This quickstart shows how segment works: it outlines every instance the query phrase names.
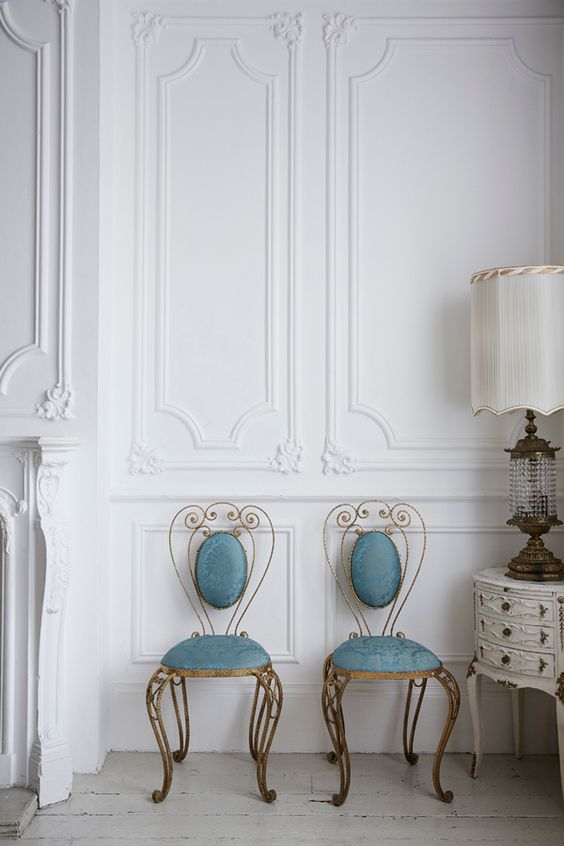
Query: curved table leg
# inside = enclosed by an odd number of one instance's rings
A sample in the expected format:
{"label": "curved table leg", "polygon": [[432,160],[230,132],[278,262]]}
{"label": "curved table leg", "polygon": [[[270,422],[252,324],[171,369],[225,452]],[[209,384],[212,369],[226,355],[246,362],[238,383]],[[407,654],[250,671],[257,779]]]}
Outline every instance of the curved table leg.
{"label": "curved table leg", "polygon": [[562,681],[562,687],[563,695],[561,699],[557,698],[555,701],[557,721],[558,742],[559,748],[560,771],[562,791],[564,798],[564,673],[559,677]]}
{"label": "curved table leg", "polygon": [[445,667],[441,667],[437,672],[435,677],[443,686],[447,695],[449,708],[446,722],[439,743],[435,756],[433,767],[433,782],[436,794],[438,799],[444,802],[451,802],[453,798],[452,791],[443,791],[440,781],[440,768],[443,754],[457,717],[460,704],[460,693],[458,685],[455,678]]}
{"label": "curved table leg", "polygon": [[152,676],[148,684],[146,694],[146,702],[148,714],[157,742],[163,763],[163,781],[161,789],[155,789],[152,794],[153,801],[157,803],[163,801],[169,792],[172,781],[172,754],[162,717],[161,706],[162,696],[174,676],[165,673],[159,668]]}
{"label": "curved table leg", "polygon": [[522,689],[511,690],[514,745],[515,755],[517,759],[521,759],[523,757],[522,750],[522,716],[523,694]]}
{"label": "curved table leg", "polygon": [[471,777],[477,778],[482,756],[482,736],[481,713],[481,677],[476,671],[475,665],[476,659],[470,664],[467,673],[467,686],[470,711],[473,730],[474,744],[474,750],[471,769]]}
{"label": "curved table leg", "polygon": [[[339,766],[340,780],[339,792],[332,795],[332,803],[337,806],[342,805],[348,794],[350,786],[350,759],[346,741],[344,720],[342,708],[342,697],[349,681],[349,677],[339,677],[334,669],[329,670],[324,682],[322,694],[322,711],[334,749],[334,759]],[[333,760],[333,758],[328,756],[329,760]]]}

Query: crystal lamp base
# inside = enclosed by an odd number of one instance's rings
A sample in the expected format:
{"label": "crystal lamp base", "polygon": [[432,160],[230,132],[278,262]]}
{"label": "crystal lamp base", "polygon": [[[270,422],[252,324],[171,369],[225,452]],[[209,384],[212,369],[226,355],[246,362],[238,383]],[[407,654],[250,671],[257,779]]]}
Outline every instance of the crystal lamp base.
{"label": "crystal lamp base", "polygon": [[529,581],[559,581],[564,579],[564,567],[561,560],[556,558],[550,550],[546,548],[541,535],[549,531],[552,526],[561,525],[562,521],[555,516],[547,518],[519,518],[515,517],[508,521],[508,525],[515,525],[523,532],[530,535],[526,545],[517,556],[511,559],[506,575],[518,580]]}

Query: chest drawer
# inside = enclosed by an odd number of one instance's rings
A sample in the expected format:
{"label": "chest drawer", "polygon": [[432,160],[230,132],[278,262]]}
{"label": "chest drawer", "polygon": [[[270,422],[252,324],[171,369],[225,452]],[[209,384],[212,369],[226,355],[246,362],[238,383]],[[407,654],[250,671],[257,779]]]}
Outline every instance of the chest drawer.
{"label": "chest drawer", "polygon": [[497,615],[503,618],[511,619],[516,618],[525,621],[535,622],[539,624],[553,622],[553,608],[551,600],[543,597],[520,597],[510,593],[496,592],[477,584],[477,602],[478,612]]}
{"label": "chest drawer", "polygon": [[541,653],[530,651],[523,651],[489,642],[479,638],[478,644],[479,656],[482,661],[496,668],[539,678],[555,678],[555,657],[549,653]]}
{"label": "chest drawer", "polygon": [[505,620],[484,615],[478,613],[478,635],[488,641],[496,641],[502,644],[521,646],[527,649],[533,649],[550,651],[554,650],[554,629],[549,626],[541,626],[524,623],[513,620]]}

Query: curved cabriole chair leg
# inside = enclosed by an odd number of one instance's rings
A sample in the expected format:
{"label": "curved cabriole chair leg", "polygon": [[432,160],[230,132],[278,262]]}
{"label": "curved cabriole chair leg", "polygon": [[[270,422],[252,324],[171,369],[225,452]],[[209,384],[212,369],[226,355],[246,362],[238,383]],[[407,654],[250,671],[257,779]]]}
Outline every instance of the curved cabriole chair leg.
{"label": "curved cabriole chair leg", "polygon": [[265,698],[263,694],[260,707],[257,718],[257,708],[259,696],[262,688],[259,680],[257,677],[255,688],[249,724],[249,749],[253,760],[257,761],[257,747],[259,734],[265,708]]}
{"label": "curved cabriole chair leg", "polygon": [[339,765],[340,783],[339,792],[332,795],[332,803],[337,806],[342,805],[348,794],[350,786],[350,759],[346,741],[344,719],[342,708],[342,697],[349,681],[348,677],[340,678],[334,670],[330,670],[324,682],[322,696],[322,710],[329,734],[334,747],[334,756],[328,756],[328,760],[333,760]]}
{"label": "curved cabriole chair leg", "polygon": [[[258,696],[258,686],[262,689],[263,697],[253,735],[253,745],[251,749],[251,755],[255,751],[257,766],[257,781],[259,790],[264,800],[269,803],[275,800],[277,795],[275,790],[268,788],[266,780],[268,757],[281,712],[283,699],[282,685],[276,672],[271,667],[256,676],[257,680],[257,688],[255,692],[255,700]],[[252,716],[256,713],[256,702],[254,700]]]}
{"label": "curved cabriole chair leg", "polygon": [[458,685],[453,675],[446,668],[442,667],[436,673],[435,678],[441,683],[447,694],[449,707],[447,718],[439,743],[435,756],[433,767],[433,782],[437,797],[441,801],[448,803],[452,801],[453,797],[452,791],[443,791],[440,781],[440,768],[443,754],[457,717],[460,704],[460,693]]}
{"label": "curved cabriole chair leg", "polygon": [[[325,660],[323,670],[323,683],[324,685],[329,675],[331,669],[332,659],[332,653]],[[329,763],[336,764],[338,759],[334,751],[331,751],[327,753],[326,757]],[[325,714],[324,708],[322,703],[323,710]]]}
{"label": "curved cabriole chair leg", "polygon": [[[415,732],[427,683],[427,678],[423,678],[419,686],[414,679],[409,680],[409,685],[405,709],[403,728],[403,744],[405,759],[412,765],[416,764],[418,760],[418,755],[413,752]],[[408,732],[409,718],[413,688],[418,686],[420,690],[412,723],[408,741]]]}
{"label": "curved cabriole chair leg", "polygon": [[152,794],[153,801],[157,803],[163,801],[168,794],[172,781],[172,753],[162,718],[161,705],[162,697],[167,687],[172,681],[172,675],[166,674],[159,668],[153,675],[149,681],[146,694],[146,702],[148,714],[157,742],[163,763],[163,782],[161,790],[155,789]]}
{"label": "curved cabriole chair leg", "polygon": [[[176,719],[178,728],[179,742],[179,748],[173,752],[173,758],[175,762],[182,762],[186,757],[189,748],[190,736],[190,729],[186,681],[185,677],[172,677],[171,691]],[[183,716],[184,722],[182,722],[177,696],[176,689],[179,685],[182,689],[183,707]]]}

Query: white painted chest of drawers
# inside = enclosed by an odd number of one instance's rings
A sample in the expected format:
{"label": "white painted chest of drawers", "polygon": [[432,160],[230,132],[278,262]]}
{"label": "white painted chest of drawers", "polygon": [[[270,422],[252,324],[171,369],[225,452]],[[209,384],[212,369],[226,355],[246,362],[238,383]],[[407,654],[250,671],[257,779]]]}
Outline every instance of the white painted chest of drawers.
{"label": "white painted chest of drawers", "polygon": [[500,567],[483,570],[474,576],[475,654],[467,673],[468,691],[474,734],[474,755],[472,775],[477,776],[482,754],[480,709],[480,677],[485,675],[512,691],[516,754],[520,757],[520,689],[527,687],[538,688],[555,698],[562,786],[564,796],[564,581],[551,583],[520,582],[504,575],[505,568]]}

